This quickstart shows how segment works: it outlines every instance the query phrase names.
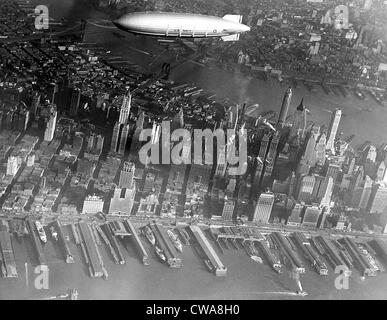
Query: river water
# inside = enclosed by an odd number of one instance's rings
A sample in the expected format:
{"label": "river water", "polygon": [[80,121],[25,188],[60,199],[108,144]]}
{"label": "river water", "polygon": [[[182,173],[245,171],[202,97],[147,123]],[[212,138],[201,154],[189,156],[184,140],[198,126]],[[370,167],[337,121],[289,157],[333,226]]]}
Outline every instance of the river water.
{"label": "river water", "polygon": [[[21,242],[13,238],[13,243],[19,275],[19,279],[0,279],[0,299],[39,299],[66,292],[70,288],[77,288],[81,299],[257,299],[300,299],[291,294],[298,288],[287,272],[281,275],[275,274],[267,264],[260,265],[252,261],[243,250],[228,250],[220,257],[228,269],[226,278],[218,278],[208,272],[200,260],[190,247],[185,247],[182,256],[184,266],[179,270],[173,270],[160,263],[151,250],[151,262],[150,266],[142,266],[132,245],[122,246],[127,263],[123,265],[115,265],[105,247],[101,250],[105,266],[109,274],[108,280],[90,278],[79,249],[72,241],[70,246],[75,256],[75,264],[69,265],[65,264],[56,246],[50,241],[44,249],[49,265],[49,290],[37,290],[34,286],[33,266],[36,264],[28,238]],[[327,95],[319,88],[317,92],[310,92],[304,87],[294,89],[291,110],[295,108],[302,97],[312,113],[310,120],[327,125],[333,109],[340,106],[344,114],[340,127],[345,136],[355,133],[359,141],[370,140],[379,143],[385,142],[387,111],[373,102],[369,97],[367,101],[360,101],[354,97],[343,98]],[[236,102],[258,103],[261,110],[279,110],[282,96],[287,87],[275,81],[264,81],[217,69],[208,69],[189,62],[172,71],[171,78],[176,81],[194,83],[198,86],[216,93],[218,97],[226,97]],[[355,270],[350,280],[348,290],[337,290],[334,285],[336,276],[331,268],[328,277],[321,277],[309,268],[306,274],[301,276],[302,286],[310,294],[302,299],[387,299],[387,275],[383,274],[363,280]],[[85,41],[96,42],[114,55],[122,56],[146,69],[149,65],[162,50],[153,39],[126,35],[124,40],[114,35],[114,30],[89,26]],[[40,4],[45,2],[49,4],[51,14],[55,17],[65,16],[74,18],[107,19],[106,15],[84,6],[81,1],[71,0],[39,0]],[[157,69],[157,63],[153,63],[152,67]],[[28,284],[25,278],[28,273]],[[137,50],[148,52],[144,54]],[[27,273],[25,268],[27,262]]]}

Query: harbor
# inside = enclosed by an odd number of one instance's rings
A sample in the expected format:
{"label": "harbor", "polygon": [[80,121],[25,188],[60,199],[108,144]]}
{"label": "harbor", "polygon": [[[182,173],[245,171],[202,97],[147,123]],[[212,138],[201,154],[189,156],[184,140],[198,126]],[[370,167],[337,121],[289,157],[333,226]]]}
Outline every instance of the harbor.
{"label": "harbor", "polygon": [[[89,278],[104,278],[113,283],[117,283],[116,273],[130,275],[133,269],[138,274],[164,273],[157,255],[148,255],[150,244],[145,243],[139,231],[144,226],[149,225],[155,235],[156,243],[166,254],[167,259],[165,263],[172,269],[177,268],[182,269],[183,275],[187,272],[207,273],[211,279],[213,275],[233,278],[238,271],[238,266],[244,266],[251,272],[260,270],[281,282],[289,282],[287,273],[295,271],[298,273],[303,287],[310,292],[307,279],[322,276],[331,279],[334,275],[335,265],[348,263],[351,268],[345,273],[355,280],[365,276],[369,282],[373,278],[384,277],[386,251],[385,240],[366,242],[349,240],[345,237],[333,238],[324,236],[306,237],[301,231],[285,234],[274,232],[263,232],[248,226],[223,227],[217,226],[211,228],[194,225],[174,227],[167,224],[156,223],[144,224],[132,219],[117,219],[115,223],[110,222],[82,222],[71,224],[63,224],[59,222],[50,223],[43,228],[47,230],[53,225],[58,233],[58,240],[48,236],[47,244],[41,245],[42,253],[46,258],[46,263],[54,274],[51,281],[55,281],[56,269],[60,267],[66,274],[71,270],[65,265],[74,264],[76,268],[86,266],[90,285],[96,281]],[[5,234],[8,234],[11,242],[16,249],[15,256],[19,255],[21,246],[26,241],[34,243],[34,236],[23,236],[23,242],[18,241],[15,236],[7,231],[0,231],[0,245]],[[186,238],[188,245],[184,244],[184,252],[178,253],[166,231],[172,229],[180,238]],[[123,264],[117,263],[113,256],[107,243],[116,243],[122,255]],[[60,248],[58,260],[53,261],[50,251],[55,247]],[[229,249],[218,250],[217,241],[227,241]],[[255,255],[263,258],[263,265],[250,258]],[[182,276],[179,272],[170,274],[179,282]],[[18,275],[22,280],[25,276],[21,264]],[[29,229],[35,225],[31,220],[27,225]],[[35,229],[35,241],[41,242]],[[202,266],[196,271],[192,271],[195,265]],[[198,249],[199,254],[191,256]],[[57,295],[54,291],[51,300]],[[379,266],[377,275],[375,265]],[[57,288],[57,292],[66,290]],[[112,251],[117,252],[112,244]],[[203,272],[203,268],[211,272]],[[367,255],[362,249],[367,249]],[[184,257],[186,264],[182,265]],[[150,263],[154,258],[156,263]],[[47,299],[47,294],[41,299]],[[98,245],[97,234],[100,239]],[[342,251],[348,254],[343,256]]]}

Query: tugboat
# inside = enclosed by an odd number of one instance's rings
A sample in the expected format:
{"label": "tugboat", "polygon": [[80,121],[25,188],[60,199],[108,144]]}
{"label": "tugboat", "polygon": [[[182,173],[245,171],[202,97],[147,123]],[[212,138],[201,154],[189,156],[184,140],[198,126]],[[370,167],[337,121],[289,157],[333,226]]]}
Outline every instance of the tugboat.
{"label": "tugboat", "polygon": [[253,261],[254,261],[258,263],[262,264],[263,262],[262,258],[258,256],[255,248],[253,244],[251,243],[245,243],[245,248],[247,253]]}
{"label": "tugboat", "polygon": [[162,262],[166,262],[166,257],[162,249],[160,249],[156,244],[155,246],[155,251],[157,255],[160,259]]}
{"label": "tugboat", "polygon": [[52,237],[56,240],[54,241],[58,241],[58,235],[57,231],[56,231],[54,226],[52,226],[51,225],[50,230]]}
{"label": "tugboat", "polygon": [[150,227],[148,226],[146,226],[143,228],[143,232],[148,241],[154,246],[155,246],[155,241],[156,243],[155,237]]}
{"label": "tugboat", "polygon": [[167,230],[167,233],[172,242],[176,249],[180,252],[184,251],[183,250],[182,244],[177,235],[171,230]]}
{"label": "tugboat", "polygon": [[42,225],[38,220],[37,222],[36,220],[35,225],[37,229],[40,240],[44,243],[48,242],[47,241],[47,237],[46,234]]}

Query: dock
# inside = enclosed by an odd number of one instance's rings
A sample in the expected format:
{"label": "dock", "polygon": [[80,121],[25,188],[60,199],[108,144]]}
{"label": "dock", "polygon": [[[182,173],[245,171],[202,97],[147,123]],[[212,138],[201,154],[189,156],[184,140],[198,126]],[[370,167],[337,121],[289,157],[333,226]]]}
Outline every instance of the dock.
{"label": "dock", "polygon": [[295,232],[292,234],[292,238],[301,251],[304,257],[317,272],[321,275],[328,275],[328,269],[326,265],[322,259],[316,251],[312,248],[311,244],[302,232]]}
{"label": "dock", "polygon": [[257,242],[256,244],[262,254],[267,261],[270,266],[275,272],[280,273],[282,272],[282,265],[278,257],[272,253],[266,241],[259,241],[261,242]]}
{"label": "dock", "polygon": [[348,251],[354,262],[355,267],[360,271],[363,276],[374,276],[376,275],[374,270],[372,266],[366,257],[361,253],[359,248],[355,241],[348,237],[343,238],[338,241],[345,246]]}
{"label": "dock", "polygon": [[75,225],[76,224],[72,224],[70,225],[72,232],[73,236],[76,244],[79,245],[81,244],[81,242],[78,231]]}
{"label": "dock", "polygon": [[[345,262],[345,261],[342,257],[339,252],[339,250],[331,241],[331,240],[324,236],[318,236],[313,238],[313,240],[317,245],[322,247],[322,249],[324,252],[324,256],[334,269],[338,267],[345,266],[349,267]],[[351,270],[347,270],[346,274],[349,276],[353,273],[352,272]]]}
{"label": "dock", "polygon": [[147,253],[135,228],[129,219],[128,219],[124,221],[123,222],[124,226],[131,235],[131,237],[135,245],[137,251],[143,264],[145,265],[149,265],[149,258],[148,253]]}
{"label": "dock", "polygon": [[97,248],[95,243],[90,229],[86,222],[79,222],[78,225],[81,237],[81,244],[83,248],[84,253],[86,262],[89,264],[89,268],[91,277],[103,277],[103,271],[99,259],[99,255],[97,251]]}
{"label": "dock", "polygon": [[11,237],[8,231],[7,230],[3,230],[1,231],[0,232],[0,247],[1,251],[0,260],[0,267],[1,273],[4,278],[16,278],[18,277],[15,259],[11,241]]}
{"label": "dock", "polygon": [[167,264],[172,268],[178,268],[182,267],[182,260],[178,255],[177,251],[171,241],[165,230],[161,225],[157,224],[151,224],[150,226],[155,236],[156,240],[156,242],[160,247],[163,251],[166,256],[167,260]]}
{"label": "dock", "polygon": [[375,252],[378,257],[382,261],[386,264],[387,264],[387,242],[383,240],[379,239],[374,239],[370,241],[369,244]]}
{"label": "dock", "polygon": [[74,263],[74,259],[72,254],[68,245],[65,237],[63,231],[61,224],[58,220],[57,220],[52,223],[52,224],[56,231],[58,235],[58,244],[61,250],[65,260],[67,264]]}
{"label": "dock", "polygon": [[106,236],[110,244],[110,248],[112,252],[114,251],[115,260],[116,264],[125,264],[125,260],[117,240],[112,231],[110,223],[106,223],[100,226],[102,230]]}
{"label": "dock", "polygon": [[43,252],[43,248],[34,223],[31,220],[27,219],[26,222],[32,244],[35,251],[38,263],[41,266],[47,266],[47,264],[45,256]]}
{"label": "dock", "polygon": [[111,254],[115,263],[115,264],[119,264],[119,259],[116,253],[111,244],[111,243],[106,235],[99,225],[94,225],[94,227],[96,231],[103,240],[105,244],[108,247]]}
{"label": "dock", "polygon": [[189,230],[190,230],[193,236],[205,254],[207,258],[215,268],[215,275],[218,276],[226,276],[227,272],[227,268],[224,265],[211,245],[201,229],[197,226],[189,226]]}
{"label": "dock", "polygon": [[305,273],[305,269],[304,265],[298,255],[296,251],[292,248],[292,243],[291,245],[290,240],[280,233],[278,232],[273,232],[271,235],[273,240],[274,240],[282,253],[285,257],[287,257],[291,265],[291,268],[294,269],[299,273]]}

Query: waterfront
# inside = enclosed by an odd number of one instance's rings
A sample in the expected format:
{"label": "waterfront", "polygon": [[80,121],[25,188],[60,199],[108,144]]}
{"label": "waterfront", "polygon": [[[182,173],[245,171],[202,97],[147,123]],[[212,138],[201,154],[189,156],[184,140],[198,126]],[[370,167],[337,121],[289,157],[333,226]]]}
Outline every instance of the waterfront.
{"label": "waterfront", "polygon": [[[295,298],[291,294],[296,290],[295,285],[288,275],[275,275],[267,265],[262,266],[251,261],[243,251],[236,252],[232,250],[228,251],[222,256],[229,271],[226,279],[219,279],[208,273],[191,249],[186,248],[183,253],[184,267],[180,270],[170,270],[152,255],[151,266],[144,268],[131,247],[126,255],[127,264],[123,266],[114,265],[108,253],[104,249],[103,257],[110,276],[108,282],[101,279],[90,279],[87,270],[78,250],[73,243],[71,247],[76,254],[75,265],[65,265],[50,242],[45,250],[50,269],[50,291],[37,291],[33,289],[32,272],[30,267],[30,283],[27,291],[23,273],[25,261],[34,263],[29,243],[21,244],[13,240],[20,278],[16,280],[0,280],[2,288],[0,295],[0,299],[21,298],[41,298],[64,292],[71,287],[77,287],[81,299],[161,299],[245,299]],[[203,88],[217,92],[219,97],[225,96],[237,102],[259,103],[263,110],[278,110],[282,94],[286,87],[275,81],[263,81],[225,72],[218,69],[207,69],[188,63],[171,72],[171,78],[180,82],[191,82]],[[326,123],[330,117],[329,111],[340,104],[345,115],[342,122],[342,130],[347,135],[354,133],[359,140],[370,139],[377,143],[383,142],[384,136],[383,127],[386,120],[386,111],[371,100],[361,102],[353,96],[347,99],[324,95],[320,87],[318,92],[308,92],[305,88],[295,89],[291,108],[294,108],[305,95],[305,102],[313,113],[313,121]],[[312,271],[308,271],[302,278],[303,287],[311,294],[305,299],[335,299],[386,298],[385,285],[387,280],[385,274],[362,282],[356,272],[349,291],[339,291],[334,288],[334,275],[330,269],[330,277],[322,278]],[[144,43],[142,39],[128,35],[126,40],[113,35],[111,30],[105,29],[106,34],[93,33],[93,26],[88,29],[85,40],[91,42],[95,41],[115,55],[127,56],[134,63],[141,63],[144,68],[155,58],[156,51],[149,54],[151,50],[157,50],[150,40]],[[359,125],[364,116],[375,125],[371,128]],[[141,53],[139,49],[149,53]],[[366,110],[373,107],[372,112]]]}
{"label": "waterfront", "polygon": [[[165,264],[161,264],[144,237],[140,237],[150,255],[150,266],[143,266],[133,245],[121,246],[126,260],[126,265],[118,265],[114,264],[110,254],[104,245],[101,251],[105,266],[109,274],[109,280],[91,278],[79,248],[75,244],[71,236],[70,248],[74,255],[75,264],[65,264],[57,246],[49,241],[44,249],[49,267],[49,290],[35,290],[34,285],[35,277],[32,266],[36,264],[30,241],[27,237],[21,242],[12,237],[19,276],[19,279],[0,279],[0,299],[40,299],[66,292],[70,288],[77,288],[80,299],[138,299],[142,300],[151,299],[164,299],[168,300],[179,299],[233,299],[237,300],[264,299],[387,299],[385,288],[387,281],[387,274],[381,274],[361,281],[359,273],[355,269],[349,281],[349,290],[337,290],[334,285],[335,275],[331,267],[327,277],[320,276],[308,267],[305,275],[301,275],[301,280],[303,287],[309,295],[305,297],[299,297],[293,294],[297,289],[295,282],[289,276],[289,270],[278,275],[268,266],[266,262],[262,265],[256,263],[248,257],[244,250],[224,250],[220,257],[228,268],[227,277],[216,277],[207,270],[193,249],[189,246],[185,246],[182,255],[184,266],[180,269],[170,269]],[[25,262],[28,262],[29,286],[26,285],[25,272]],[[69,235],[69,228],[65,230]]]}

